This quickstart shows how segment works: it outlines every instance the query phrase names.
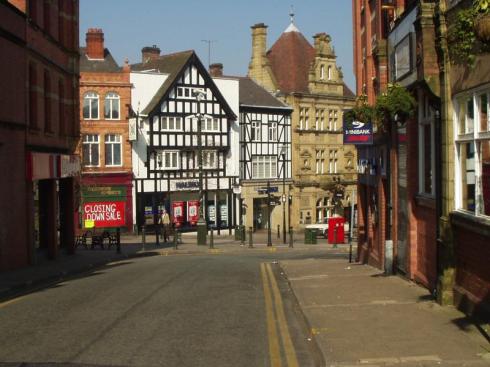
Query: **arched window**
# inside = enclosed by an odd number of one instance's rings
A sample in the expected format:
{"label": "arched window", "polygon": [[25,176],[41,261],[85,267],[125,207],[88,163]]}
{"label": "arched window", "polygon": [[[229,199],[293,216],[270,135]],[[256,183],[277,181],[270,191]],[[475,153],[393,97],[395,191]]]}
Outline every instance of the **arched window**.
{"label": "arched window", "polygon": [[98,119],[99,117],[99,95],[94,92],[89,92],[84,95],[83,106],[83,118],[86,119]]}
{"label": "arched window", "polygon": [[325,70],[324,65],[321,65],[320,70],[320,79],[323,80],[325,76],[324,73]]}
{"label": "arched window", "polygon": [[332,78],[332,68],[330,65],[328,68],[328,80],[331,80]]}
{"label": "arched window", "polygon": [[104,118],[107,119],[113,119],[118,120],[120,115],[120,98],[118,94],[112,92],[107,94],[105,98],[104,113]]}

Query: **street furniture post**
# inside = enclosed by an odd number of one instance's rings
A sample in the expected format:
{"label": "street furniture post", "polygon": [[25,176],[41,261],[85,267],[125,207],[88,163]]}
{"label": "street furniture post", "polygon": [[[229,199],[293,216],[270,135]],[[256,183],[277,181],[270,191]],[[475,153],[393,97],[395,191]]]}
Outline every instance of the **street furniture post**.
{"label": "street furniture post", "polygon": [[213,228],[211,228],[210,233],[209,249],[214,249],[214,232]]}
{"label": "street furniture post", "polygon": [[270,247],[272,246],[271,224],[271,204],[270,199],[271,201],[270,188],[270,181],[267,181],[267,207],[268,227],[268,235],[267,246]]}
{"label": "street furniture post", "polygon": [[280,235],[280,225],[277,225],[277,237],[279,240],[281,236]]}
{"label": "street furniture post", "polygon": [[175,228],[173,241],[174,249],[177,250],[178,248],[179,232],[179,231],[180,230],[176,229]]}
{"label": "street furniture post", "polygon": [[289,248],[293,248],[293,228],[291,227],[289,227]]}
{"label": "street furniture post", "polygon": [[142,228],[142,250],[145,251],[146,237],[145,229],[145,225],[143,223]]}
{"label": "street furniture post", "polygon": [[253,231],[252,227],[249,227],[249,246],[247,247],[252,248],[253,248],[253,234],[252,236]]}
{"label": "street furniture post", "polygon": [[120,233],[120,229],[118,226],[116,229],[116,243],[117,253],[120,254],[121,254],[121,248]]}

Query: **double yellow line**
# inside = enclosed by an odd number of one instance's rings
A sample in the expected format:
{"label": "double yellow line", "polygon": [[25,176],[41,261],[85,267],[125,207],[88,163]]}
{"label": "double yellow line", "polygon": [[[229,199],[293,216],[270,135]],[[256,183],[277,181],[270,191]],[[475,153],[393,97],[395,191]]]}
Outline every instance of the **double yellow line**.
{"label": "double yellow line", "polygon": [[282,362],[280,344],[278,333],[278,328],[281,337],[282,345],[286,361],[288,367],[298,367],[298,363],[296,354],[288,328],[282,300],[277,283],[271,268],[270,264],[261,263],[261,273],[264,291],[267,324],[271,367],[282,367]]}

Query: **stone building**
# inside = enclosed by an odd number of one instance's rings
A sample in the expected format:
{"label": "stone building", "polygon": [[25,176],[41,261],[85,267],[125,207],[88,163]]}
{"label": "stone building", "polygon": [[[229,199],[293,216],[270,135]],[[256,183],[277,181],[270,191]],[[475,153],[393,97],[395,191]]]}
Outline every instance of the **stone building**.
{"label": "stone building", "polygon": [[252,26],[252,55],[249,67],[248,76],[288,105],[293,108],[291,120],[292,142],[292,180],[291,225],[295,228],[303,228],[305,224],[324,221],[333,214],[335,207],[338,214],[344,214],[341,207],[348,207],[351,200],[355,200],[356,180],[356,154],[354,146],[343,146],[343,111],[353,107],[355,96],[344,83],[341,68],[337,66],[335,53],[329,35],[323,33],[315,34],[313,46],[309,43],[294,24],[292,18],[291,23],[269,50],[267,50],[267,26],[262,23]]}
{"label": "stone building", "polygon": [[81,195],[81,214],[79,224],[81,228],[86,227],[83,221],[85,204],[93,202],[118,202],[122,208],[121,219],[118,223],[94,223],[94,225],[124,227],[128,231],[132,231],[133,227],[132,202],[132,171],[131,148],[128,133],[129,106],[131,97],[130,68],[127,62],[122,68],[117,64],[108,49],[104,47],[104,35],[101,29],[91,28],[86,34],[86,47],[80,48],[80,103],[81,139],[78,150],[82,158]]}

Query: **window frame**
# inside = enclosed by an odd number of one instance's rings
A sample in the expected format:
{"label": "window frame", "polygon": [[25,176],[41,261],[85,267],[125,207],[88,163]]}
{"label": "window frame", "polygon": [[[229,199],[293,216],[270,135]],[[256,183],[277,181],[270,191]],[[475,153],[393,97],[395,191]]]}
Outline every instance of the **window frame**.
{"label": "window frame", "polygon": [[[82,111],[82,116],[83,120],[99,120],[100,111],[99,100],[100,99],[99,94],[94,91],[89,91],[85,93],[84,92]],[[95,100],[96,101],[97,115],[96,117],[92,116],[92,102],[90,102]],[[85,114],[85,105],[87,99],[89,102],[89,116],[91,117],[86,117]]]}
{"label": "window frame", "polygon": [[250,135],[251,141],[255,142],[259,142],[261,141],[261,137],[262,123],[260,120],[252,120],[250,124]]}
{"label": "window frame", "polygon": [[[490,131],[488,111],[490,107],[490,85],[488,84],[481,87],[470,90],[455,96],[453,100],[454,108],[453,121],[455,152],[455,188],[454,203],[456,211],[461,211],[470,215],[481,218],[490,219],[490,215],[485,213],[485,200],[483,188],[483,144],[490,144]],[[474,211],[465,208],[464,195],[463,175],[469,172],[474,172],[474,197],[475,207]],[[471,145],[474,153],[473,163],[474,171],[470,169],[462,172],[463,167],[466,167],[466,162],[462,163],[462,150],[466,143]],[[487,127],[487,131],[481,131],[481,96],[486,94]],[[473,132],[468,127],[467,104],[470,99],[472,101],[473,117]],[[463,121],[465,125],[463,131],[461,127]],[[465,116],[462,120],[462,112]],[[490,211],[487,207],[487,213]],[[489,202],[490,198],[486,198]]]}
{"label": "window frame", "polygon": [[[252,179],[278,179],[278,157],[274,155],[252,155],[251,163],[252,167]],[[262,170],[260,170],[260,165],[263,165]],[[268,172],[266,172],[267,164],[268,166]]]}
{"label": "window frame", "polygon": [[[179,170],[180,168],[180,151],[176,150],[163,150],[158,153],[161,157],[162,166],[157,168],[159,169],[164,170]],[[175,155],[176,157],[175,162],[176,160],[176,165],[167,165],[167,158],[166,153],[170,154],[170,161],[174,161],[173,160],[172,156]]]}
{"label": "window frame", "polygon": [[[123,164],[123,158],[122,137],[120,134],[105,134],[104,139],[104,163],[106,167],[121,167]],[[116,146],[119,146],[119,153],[120,163],[114,163],[114,150]],[[108,155],[108,146],[110,146],[111,156],[111,161],[109,164],[107,159]],[[111,136],[115,139],[114,141],[110,140]]]}
{"label": "window frame", "polygon": [[[219,159],[218,152],[215,150],[203,150],[202,153],[202,168],[205,169],[217,169],[218,167],[218,157]],[[214,157],[213,161],[213,165],[208,165],[209,158],[212,154]],[[198,162],[196,162],[196,167],[198,167]],[[195,158],[198,158],[197,154]]]}
{"label": "window frame", "polygon": [[[83,135],[82,146],[82,163],[83,167],[100,167],[100,136],[97,134],[85,134]],[[97,149],[97,164],[93,164],[93,156],[92,145],[96,145]],[[85,161],[86,154],[85,153],[85,146],[88,145],[89,147],[88,151],[89,153],[89,159],[90,163],[86,164]],[[92,137],[93,140],[89,140],[88,137]]]}
{"label": "window frame", "polygon": [[[178,116],[171,116],[163,115],[165,116],[160,116],[160,131],[175,132],[182,132],[183,130],[183,121],[182,117]],[[169,126],[170,118],[174,119],[174,127],[172,130]],[[179,122],[179,128],[177,128],[177,122]],[[164,127],[164,121],[165,119],[165,123],[166,127]]]}
{"label": "window frame", "polygon": [[[435,109],[430,104],[429,98],[424,92],[419,92],[418,101],[418,127],[417,125],[418,133],[418,179],[418,194],[424,196],[435,198],[436,175],[435,164]],[[430,126],[430,169],[432,173],[431,176],[431,191],[427,193],[426,186],[427,182],[426,181],[427,155],[425,144],[426,127]]]}
{"label": "window frame", "polygon": [[277,121],[269,121],[268,126],[268,141],[271,142],[277,142],[278,140],[278,125]]}
{"label": "window frame", "polygon": [[[110,92],[105,95],[104,102],[104,119],[107,120],[121,120],[120,105],[120,96],[118,93],[114,92]],[[112,116],[113,108],[112,108],[114,101],[117,101],[117,115],[119,115],[115,118]],[[106,108],[107,108],[107,104],[108,100],[110,104],[110,117],[107,117]]]}

